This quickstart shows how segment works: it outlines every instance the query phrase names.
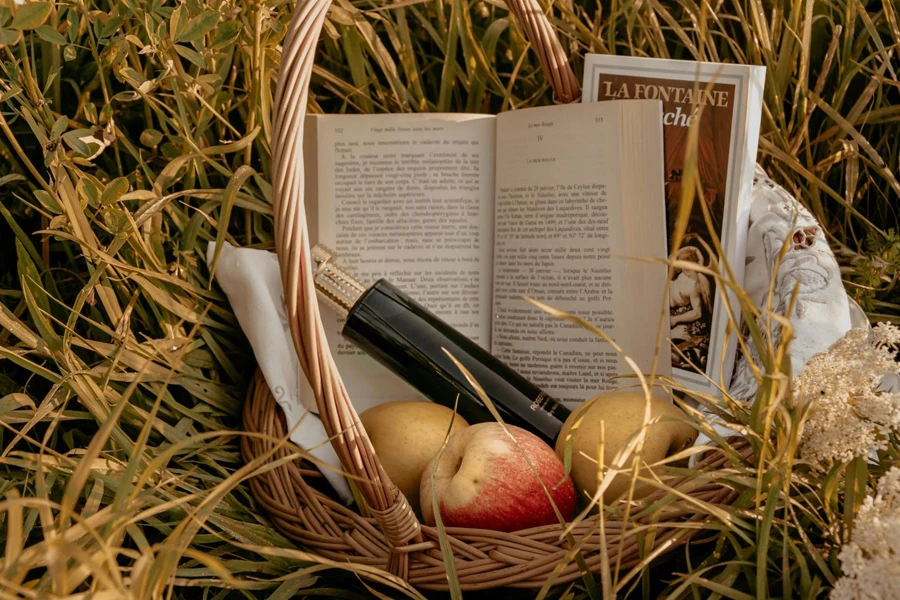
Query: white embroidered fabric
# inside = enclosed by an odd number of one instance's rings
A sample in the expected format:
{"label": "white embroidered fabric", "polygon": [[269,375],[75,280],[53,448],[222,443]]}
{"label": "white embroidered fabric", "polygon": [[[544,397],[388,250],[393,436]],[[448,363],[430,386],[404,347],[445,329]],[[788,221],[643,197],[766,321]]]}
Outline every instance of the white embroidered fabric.
{"label": "white embroidered fabric", "polygon": [[[841,281],[839,265],[818,222],[790,193],[771,179],[761,167],[757,166],[753,182],[751,208],[743,286],[760,313],[757,323],[761,332],[767,333],[775,346],[779,343],[782,333],[780,324],[768,315],[785,315],[796,288],[797,296],[794,308],[788,316],[793,330],[793,338],[789,347],[792,372],[798,374],[812,356],[827,349],[853,327],[870,327],[865,314],[848,296]],[[728,395],[738,400],[752,401],[758,389],[758,383],[750,367],[750,360],[759,365],[759,354],[751,339],[747,341],[748,354],[738,357]],[[726,437],[739,433],[721,424],[711,415],[707,414],[709,421],[720,436]],[[711,442],[709,437],[700,435],[695,445],[700,446]]]}
{"label": "white embroidered fabric", "polygon": [[[769,178],[758,166],[754,178],[743,287],[758,308],[761,316],[758,321],[761,331],[768,331],[775,345],[781,340],[781,326],[767,315],[785,315],[796,287],[797,297],[794,308],[788,316],[793,330],[793,338],[789,348],[793,373],[799,373],[810,357],[827,349],[855,324],[868,326],[865,316],[850,300],[843,286],[838,263],[828,244],[823,230],[811,213],[782,187]],[[757,383],[749,367],[748,357],[758,363],[759,355],[751,341],[749,356],[741,356],[736,364],[735,373],[729,392],[732,397],[742,400],[753,399],[757,390]]]}

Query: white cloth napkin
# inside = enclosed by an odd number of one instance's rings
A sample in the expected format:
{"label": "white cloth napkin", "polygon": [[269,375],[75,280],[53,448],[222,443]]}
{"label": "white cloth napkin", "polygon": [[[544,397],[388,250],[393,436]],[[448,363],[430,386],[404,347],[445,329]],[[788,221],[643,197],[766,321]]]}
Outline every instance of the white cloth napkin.
{"label": "white cloth napkin", "polygon": [[[291,441],[334,469],[322,468],[321,472],[345,502],[352,502],[352,495],[346,479],[340,472],[340,462],[329,441],[323,425],[318,416],[306,409],[300,399],[302,393],[311,393],[303,377],[290,335],[284,304],[282,281],[276,255],[271,252],[246,248],[236,248],[225,241],[216,266],[215,278],[227,296],[237,319],[252,348],[258,364],[271,391],[284,413]],[[211,242],[207,250],[207,264],[211,265],[217,243]]]}

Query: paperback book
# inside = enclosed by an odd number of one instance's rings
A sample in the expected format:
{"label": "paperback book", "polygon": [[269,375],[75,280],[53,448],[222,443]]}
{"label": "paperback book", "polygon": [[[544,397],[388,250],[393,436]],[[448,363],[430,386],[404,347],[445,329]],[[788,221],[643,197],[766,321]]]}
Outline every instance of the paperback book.
{"label": "paperback book", "polygon": [[[684,189],[685,163],[692,128],[697,130],[696,153],[699,192],[695,196],[684,239],[678,248],[670,248],[677,259],[708,267],[717,261],[727,260],[739,282],[743,276],[750,201],[757,151],[765,73],[765,67],[588,54],[584,65],[583,102],[659,99],[663,105],[665,198],[667,230],[671,235]],[[690,269],[674,269],[669,286],[669,333],[672,345],[672,364],[674,377],[687,387],[716,394],[719,386],[727,388],[732,376],[736,346],[736,335],[727,335],[728,315],[726,303],[734,303],[734,297],[719,290],[713,277]],[[703,204],[713,230],[721,241],[723,256],[718,256],[714,249]]]}

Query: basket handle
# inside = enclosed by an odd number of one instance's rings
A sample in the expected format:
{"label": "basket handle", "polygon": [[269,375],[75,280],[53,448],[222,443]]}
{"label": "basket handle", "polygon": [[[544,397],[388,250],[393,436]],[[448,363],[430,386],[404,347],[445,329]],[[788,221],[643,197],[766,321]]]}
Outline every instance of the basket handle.
{"label": "basket handle", "polygon": [[545,75],[549,80],[556,102],[566,104],[581,100],[581,86],[572,69],[568,57],[559,40],[549,20],[537,0],[507,0],[507,6],[521,25],[537,56]]}
{"label": "basket handle", "polygon": [[[384,472],[351,403],[326,339],[315,291],[303,192],[304,188],[303,133],[308,93],[317,43],[331,0],[299,0],[284,40],[273,111],[272,142],[273,172],[273,202],[276,248],[280,264],[288,319],[299,362],[313,390],[321,419],[344,468],[357,478],[359,488],[393,549],[423,540],[420,526],[409,504]],[[547,18],[536,0],[508,0],[508,5],[520,22],[533,45],[558,100],[567,103],[578,98],[579,86],[565,54]],[[405,577],[408,565],[407,554],[392,551],[389,571]]]}

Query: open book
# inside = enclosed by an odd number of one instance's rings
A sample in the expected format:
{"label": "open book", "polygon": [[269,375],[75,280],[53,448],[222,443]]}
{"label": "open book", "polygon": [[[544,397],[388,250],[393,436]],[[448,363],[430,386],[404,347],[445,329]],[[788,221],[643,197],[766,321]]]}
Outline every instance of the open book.
{"label": "open book", "polygon": [[[697,130],[697,167],[702,203],[695,199],[688,221],[685,237],[675,255],[676,259],[710,267],[715,259],[728,261],[738,283],[742,280],[745,267],[746,239],[762,109],[765,67],[688,61],[589,54],[585,61],[583,102],[632,99],[658,99],[664,103],[665,191],[669,233],[673,230],[682,195],[686,156],[693,128]],[[675,378],[687,387],[716,394],[720,381],[727,388],[731,380],[736,346],[736,335],[727,335],[728,316],[726,295],[717,290],[715,279],[698,271],[675,269],[670,284],[669,334],[674,348],[672,355]],[[718,255],[709,232],[708,221],[721,242],[723,256]],[[740,315],[733,293],[730,298],[735,316]]]}
{"label": "open book", "polygon": [[[666,323],[666,265],[633,258],[666,259],[666,243],[663,175],[662,104],[658,101],[632,101],[523,109],[495,116],[460,114],[326,115],[308,117],[305,139],[306,189],[311,239],[334,248],[343,266],[369,284],[384,277],[558,399],[571,406],[617,384],[611,378],[634,373],[615,349],[596,335],[542,311],[522,298],[528,296],[592,322],[618,343],[646,374],[653,368],[659,327]],[[333,354],[358,411],[382,401],[419,397],[418,393],[341,338],[339,318],[323,306],[323,317]],[[656,373],[671,374],[668,344],[662,341]]]}

